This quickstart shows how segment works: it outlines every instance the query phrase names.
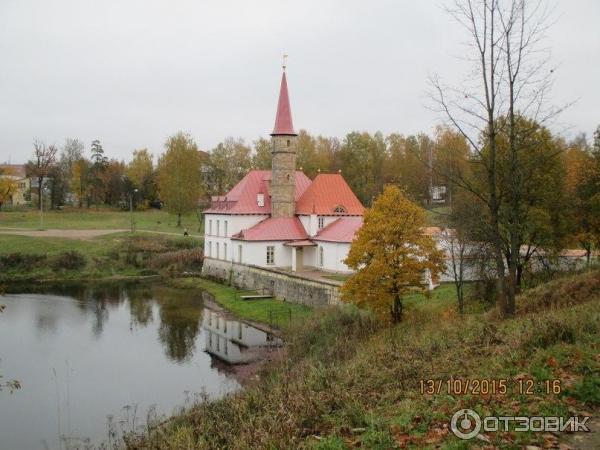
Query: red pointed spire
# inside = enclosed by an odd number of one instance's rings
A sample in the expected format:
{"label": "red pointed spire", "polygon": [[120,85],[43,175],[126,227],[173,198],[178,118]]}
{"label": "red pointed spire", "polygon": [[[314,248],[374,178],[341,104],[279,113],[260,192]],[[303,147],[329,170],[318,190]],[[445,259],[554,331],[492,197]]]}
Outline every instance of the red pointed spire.
{"label": "red pointed spire", "polygon": [[279,98],[274,129],[271,135],[296,135],[293,127],[290,104],[287,85],[285,69],[284,70],[282,76]]}

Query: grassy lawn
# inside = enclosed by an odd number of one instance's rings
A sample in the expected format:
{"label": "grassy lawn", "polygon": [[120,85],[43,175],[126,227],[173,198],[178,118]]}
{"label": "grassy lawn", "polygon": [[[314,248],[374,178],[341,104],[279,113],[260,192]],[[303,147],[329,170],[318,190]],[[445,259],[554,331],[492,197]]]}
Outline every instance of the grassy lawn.
{"label": "grassy lawn", "polygon": [[446,217],[446,215],[450,212],[450,208],[447,206],[438,206],[426,209],[427,222],[429,226],[442,226]]}
{"label": "grassy lawn", "polygon": [[[50,211],[44,212],[44,228],[49,229],[130,229],[131,223],[131,214],[127,211],[104,209],[86,209],[68,208],[60,211]],[[191,234],[202,234],[198,230],[199,224],[197,216],[193,214],[182,216],[182,228],[176,227],[177,217],[162,210],[149,209],[145,211],[137,211],[133,213],[136,229],[152,231],[183,233],[183,228],[187,228]],[[40,215],[38,210],[25,210],[21,211],[0,211],[0,228],[16,228],[39,229],[40,225]]]}
{"label": "grassy lawn", "polygon": [[327,275],[323,275],[322,278],[343,282],[347,280],[350,276],[349,274],[325,274]]}
{"label": "grassy lawn", "polygon": [[108,252],[124,238],[124,233],[116,233],[87,240],[61,238],[39,237],[32,237],[12,235],[0,235],[0,254],[5,254],[21,252],[21,253],[48,254],[53,254],[66,251],[78,251],[88,256],[99,256]]}
{"label": "grassy lawn", "polygon": [[279,328],[287,328],[291,322],[295,322],[306,318],[311,314],[313,310],[307,306],[285,302],[275,299],[242,300],[236,297],[236,292],[239,292],[235,288],[200,278],[181,278],[170,281],[170,284],[175,287],[192,289],[197,288],[204,289],[214,296],[216,302],[238,317],[242,319],[250,320],[274,325]]}

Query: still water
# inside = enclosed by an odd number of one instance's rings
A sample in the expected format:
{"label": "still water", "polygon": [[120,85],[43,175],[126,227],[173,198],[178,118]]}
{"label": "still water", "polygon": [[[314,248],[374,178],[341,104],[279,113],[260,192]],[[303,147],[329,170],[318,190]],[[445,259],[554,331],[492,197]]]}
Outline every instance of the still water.
{"label": "still water", "polygon": [[[0,373],[3,381],[17,379],[23,387],[11,393],[5,389],[0,392],[0,450],[56,449],[83,446],[87,440],[96,445],[108,439],[109,422],[113,429],[127,431],[143,425],[149,414],[168,415],[200,393],[215,398],[239,389],[240,385],[215,357],[205,351],[216,335],[205,326],[202,292],[172,289],[146,284],[114,284],[106,286],[60,286],[32,292],[24,288],[12,289],[0,296],[0,303],[7,307],[0,316]],[[210,324],[220,320],[211,312]]]}

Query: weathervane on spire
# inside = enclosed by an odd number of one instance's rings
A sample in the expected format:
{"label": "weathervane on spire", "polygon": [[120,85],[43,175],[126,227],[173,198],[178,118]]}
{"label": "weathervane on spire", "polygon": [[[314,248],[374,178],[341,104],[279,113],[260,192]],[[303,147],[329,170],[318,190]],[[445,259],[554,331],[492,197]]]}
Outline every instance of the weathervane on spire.
{"label": "weathervane on spire", "polygon": [[287,65],[287,59],[288,55],[287,54],[283,54],[283,58],[282,67],[285,72]]}

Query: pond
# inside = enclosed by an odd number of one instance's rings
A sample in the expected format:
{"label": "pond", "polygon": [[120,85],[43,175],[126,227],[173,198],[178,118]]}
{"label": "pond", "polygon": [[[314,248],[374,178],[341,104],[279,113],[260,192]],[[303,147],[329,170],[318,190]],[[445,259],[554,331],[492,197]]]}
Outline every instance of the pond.
{"label": "pond", "polygon": [[0,297],[0,304],[7,306],[0,316],[0,373],[3,381],[17,379],[23,387],[11,393],[6,389],[0,391],[0,449],[56,449],[82,446],[86,442],[96,445],[108,439],[108,430],[127,431],[144,425],[149,415],[159,417],[169,414],[199,397],[218,398],[241,387],[226,363],[248,362],[261,356],[252,348],[280,344],[278,340],[268,333],[234,320],[213,309],[204,309],[205,298],[202,291],[180,290],[145,284],[111,284],[103,286],[72,285],[37,288],[12,287]]}

